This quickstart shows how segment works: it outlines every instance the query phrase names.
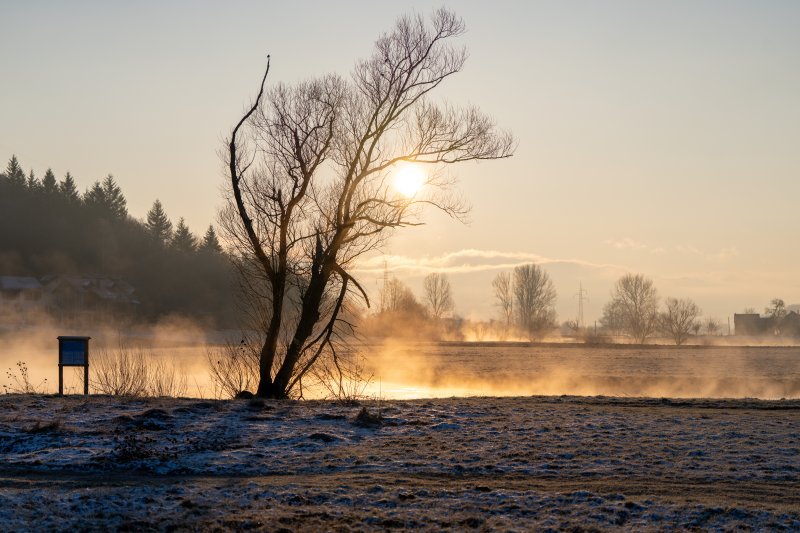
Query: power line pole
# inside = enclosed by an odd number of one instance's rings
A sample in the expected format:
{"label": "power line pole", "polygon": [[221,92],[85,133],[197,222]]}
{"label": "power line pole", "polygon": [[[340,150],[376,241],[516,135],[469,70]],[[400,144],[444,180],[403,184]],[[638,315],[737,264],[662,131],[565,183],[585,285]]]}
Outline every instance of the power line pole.
{"label": "power line pole", "polygon": [[380,303],[380,307],[382,314],[386,309],[386,293],[388,285],[389,279],[388,262],[384,260],[383,286],[381,293]]}
{"label": "power line pole", "polygon": [[579,285],[579,291],[575,295],[578,299],[578,315],[577,319],[578,327],[582,329],[584,326],[584,300],[588,300],[588,291],[582,287],[582,281]]}

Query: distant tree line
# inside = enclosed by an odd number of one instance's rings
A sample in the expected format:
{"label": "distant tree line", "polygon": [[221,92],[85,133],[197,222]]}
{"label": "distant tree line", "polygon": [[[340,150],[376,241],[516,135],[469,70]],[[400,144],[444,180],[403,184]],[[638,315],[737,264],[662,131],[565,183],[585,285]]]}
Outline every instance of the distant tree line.
{"label": "distant tree line", "polygon": [[375,314],[362,317],[360,322],[362,334],[369,337],[398,337],[437,340],[461,340],[461,327],[463,320],[454,313],[455,307],[451,285],[447,276],[442,273],[434,272],[424,277],[422,298],[418,299],[410,288],[396,277],[388,279],[381,291],[379,308]]}
{"label": "distant tree line", "polygon": [[[381,296],[380,310],[362,321],[362,331],[368,336],[401,337],[448,340],[497,341],[539,341],[559,335],[555,307],[557,292],[549,275],[540,264],[524,264],[496,275],[492,282],[497,315],[489,320],[467,320],[453,313],[453,300],[449,280],[444,273],[430,273],[423,281],[424,296],[419,300],[407,285],[393,277],[386,281]],[[602,315],[594,327],[585,327],[576,320],[567,320],[561,325],[560,334],[585,342],[629,342],[643,344],[654,338],[666,339],[682,346],[691,338],[703,335],[713,337],[723,333],[722,322],[714,317],[704,317],[701,308],[690,298],[667,297],[662,302],[652,279],[642,274],[629,273],[620,277],[613,286],[610,299],[603,308]],[[772,335],[800,336],[800,320],[796,319],[799,306],[788,306],[781,298],[774,298],[760,316],[753,307],[744,309],[744,314],[754,314],[761,317]]]}
{"label": "distant tree line", "polygon": [[26,174],[16,157],[12,156],[4,171],[0,172],[0,275],[32,276],[61,275],[97,276],[121,279],[135,287],[138,304],[136,314],[141,319],[151,320],[167,314],[178,314],[210,320],[221,326],[235,323],[233,291],[235,273],[217,238],[213,226],[209,226],[202,238],[195,237],[181,217],[174,227],[159,200],[155,201],[143,222],[129,215],[125,196],[111,175],[95,183],[84,192],[80,192],[72,175],[68,171],[59,181],[49,168],[40,180],[32,170]]}

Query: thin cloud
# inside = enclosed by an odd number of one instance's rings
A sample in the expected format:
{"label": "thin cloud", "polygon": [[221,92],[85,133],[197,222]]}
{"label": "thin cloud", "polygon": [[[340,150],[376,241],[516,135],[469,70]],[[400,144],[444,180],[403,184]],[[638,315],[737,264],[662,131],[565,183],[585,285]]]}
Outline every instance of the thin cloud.
{"label": "thin cloud", "polygon": [[738,249],[735,247],[728,247],[722,249],[715,253],[707,255],[707,259],[711,260],[716,261],[724,262],[735,258],[740,255]]}
{"label": "thin cloud", "polygon": [[608,239],[604,241],[604,244],[608,244],[615,248],[620,249],[633,249],[640,250],[649,249],[650,247],[646,244],[628,237],[620,239]]}
{"label": "thin cloud", "polygon": [[363,274],[378,274],[384,271],[384,265],[393,272],[398,272],[407,275],[423,275],[433,272],[459,274],[512,269],[523,264],[534,263],[541,265],[553,265],[558,264],[579,266],[584,268],[622,271],[626,271],[625,267],[612,264],[596,263],[579,259],[563,259],[546,257],[538,254],[523,252],[505,252],[493,250],[466,249],[435,256],[415,257],[400,255],[391,255],[377,256],[364,261],[357,265],[354,271]]}
{"label": "thin cloud", "polygon": [[607,239],[602,242],[620,250],[625,249],[643,251],[655,255],[662,255],[668,253],[673,253],[698,256],[703,258],[709,261],[722,262],[728,261],[739,256],[739,252],[737,248],[732,246],[721,249],[715,252],[706,252],[693,245],[688,244],[678,245],[669,248],[661,246],[654,246],[626,237],[621,239]]}

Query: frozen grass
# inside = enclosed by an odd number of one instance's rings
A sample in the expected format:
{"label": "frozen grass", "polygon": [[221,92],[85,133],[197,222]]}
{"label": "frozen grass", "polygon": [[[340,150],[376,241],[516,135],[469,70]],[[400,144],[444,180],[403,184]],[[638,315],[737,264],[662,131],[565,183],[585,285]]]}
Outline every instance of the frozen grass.
{"label": "frozen grass", "polygon": [[[398,527],[460,530],[474,528],[510,530],[585,528],[615,529],[743,529],[798,530],[800,522],[800,401],[623,399],[559,397],[451,399],[383,402],[379,405],[348,406],[330,402],[215,401],[7,395],[0,399],[0,523],[9,530],[136,529],[187,527],[194,529],[381,529]],[[380,424],[363,424],[362,407]]]}

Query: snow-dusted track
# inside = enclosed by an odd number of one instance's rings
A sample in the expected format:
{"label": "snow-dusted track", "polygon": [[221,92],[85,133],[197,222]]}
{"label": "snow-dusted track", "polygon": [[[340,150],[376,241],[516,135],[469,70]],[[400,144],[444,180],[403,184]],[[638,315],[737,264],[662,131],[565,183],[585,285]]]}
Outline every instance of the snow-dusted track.
{"label": "snow-dusted track", "polygon": [[644,529],[727,528],[800,529],[800,401],[614,399],[562,397],[486,398],[398,401],[366,404],[373,413],[382,412],[383,422],[379,427],[362,427],[352,423],[361,407],[321,402],[212,402],[196,400],[0,396],[0,525],[8,529],[151,528],[191,527],[320,529],[408,527],[517,529],[582,527]]}

